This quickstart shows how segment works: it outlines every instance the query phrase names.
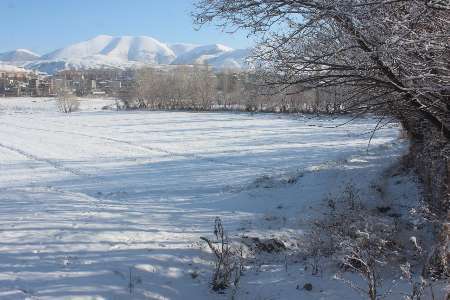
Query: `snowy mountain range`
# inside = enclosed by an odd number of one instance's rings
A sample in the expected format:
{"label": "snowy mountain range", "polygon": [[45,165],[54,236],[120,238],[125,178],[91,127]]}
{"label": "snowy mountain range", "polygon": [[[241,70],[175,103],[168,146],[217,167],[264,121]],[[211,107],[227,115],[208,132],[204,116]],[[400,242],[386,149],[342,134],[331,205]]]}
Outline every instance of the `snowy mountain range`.
{"label": "snowy mountain range", "polygon": [[249,53],[249,49],[240,49],[236,50],[220,44],[207,45],[185,44],[167,44],[150,37],[144,36],[135,37],[131,36],[115,36],[101,35],[89,40],[74,44],[54,51],[41,56],[25,49],[18,49],[10,52],[0,53],[0,63],[18,66],[28,69],[53,74],[60,70],[69,69],[133,68],[149,65],[181,65],[208,64],[217,69],[240,69],[247,68],[246,59]]}

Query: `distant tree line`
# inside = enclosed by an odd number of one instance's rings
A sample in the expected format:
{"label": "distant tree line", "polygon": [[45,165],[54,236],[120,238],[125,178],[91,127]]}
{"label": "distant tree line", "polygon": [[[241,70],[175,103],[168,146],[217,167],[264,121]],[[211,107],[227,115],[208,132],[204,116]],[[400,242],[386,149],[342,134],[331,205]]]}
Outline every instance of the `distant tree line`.
{"label": "distant tree line", "polygon": [[119,95],[123,109],[170,110],[208,111],[217,110],[256,112],[321,113],[339,113],[345,109],[339,101],[344,90],[337,87],[313,89],[299,93],[292,87],[287,88],[269,87],[261,82],[261,74],[255,71],[244,71],[238,72],[229,70],[220,72],[215,71],[207,65],[195,65],[193,66],[179,66],[171,69],[145,68],[136,70],[134,78],[131,85],[123,90]]}

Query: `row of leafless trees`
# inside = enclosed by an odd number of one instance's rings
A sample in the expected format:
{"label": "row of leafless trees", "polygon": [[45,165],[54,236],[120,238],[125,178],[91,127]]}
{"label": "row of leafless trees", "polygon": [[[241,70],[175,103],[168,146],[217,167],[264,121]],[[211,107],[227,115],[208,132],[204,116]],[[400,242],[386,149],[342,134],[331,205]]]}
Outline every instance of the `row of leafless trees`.
{"label": "row of leafless trees", "polygon": [[300,93],[293,92],[293,89],[277,89],[263,85],[260,80],[260,74],[256,72],[233,72],[229,71],[217,72],[206,66],[181,66],[171,69],[142,68],[136,71],[133,84],[122,92],[120,96],[125,109],[178,110],[193,110],[197,111],[226,110],[280,112],[297,112],[322,113],[341,112],[342,108],[337,100],[343,91],[337,87],[317,89]]}

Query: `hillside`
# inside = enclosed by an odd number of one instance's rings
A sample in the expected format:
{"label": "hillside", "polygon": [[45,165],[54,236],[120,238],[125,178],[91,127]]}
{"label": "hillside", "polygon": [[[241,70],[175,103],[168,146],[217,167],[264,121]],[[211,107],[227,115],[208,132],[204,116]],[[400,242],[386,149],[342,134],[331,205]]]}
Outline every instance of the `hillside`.
{"label": "hillside", "polygon": [[14,62],[31,61],[39,59],[40,57],[39,55],[29,50],[25,49],[18,49],[4,53],[0,53],[0,61],[7,62]]}

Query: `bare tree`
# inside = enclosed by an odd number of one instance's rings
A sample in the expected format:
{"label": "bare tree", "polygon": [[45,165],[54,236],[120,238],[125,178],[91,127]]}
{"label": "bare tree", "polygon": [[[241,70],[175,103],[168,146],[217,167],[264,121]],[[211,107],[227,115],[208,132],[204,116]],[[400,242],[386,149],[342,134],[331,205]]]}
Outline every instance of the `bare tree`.
{"label": "bare tree", "polygon": [[78,110],[79,108],[79,102],[75,95],[71,94],[68,90],[64,89],[60,89],[57,91],[56,104],[57,108],[59,112],[66,113],[70,113]]}
{"label": "bare tree", "polygon": [[192,72],[193,77],[192,86],[194,94],[195,100],[198,104],[197,109],[204,110],[210,110],[212,106],[212,103],[215,97],[216,87],[216,78],[210,67],[207,65],[203,65],[201,66],[194,66],[193,73]]}

